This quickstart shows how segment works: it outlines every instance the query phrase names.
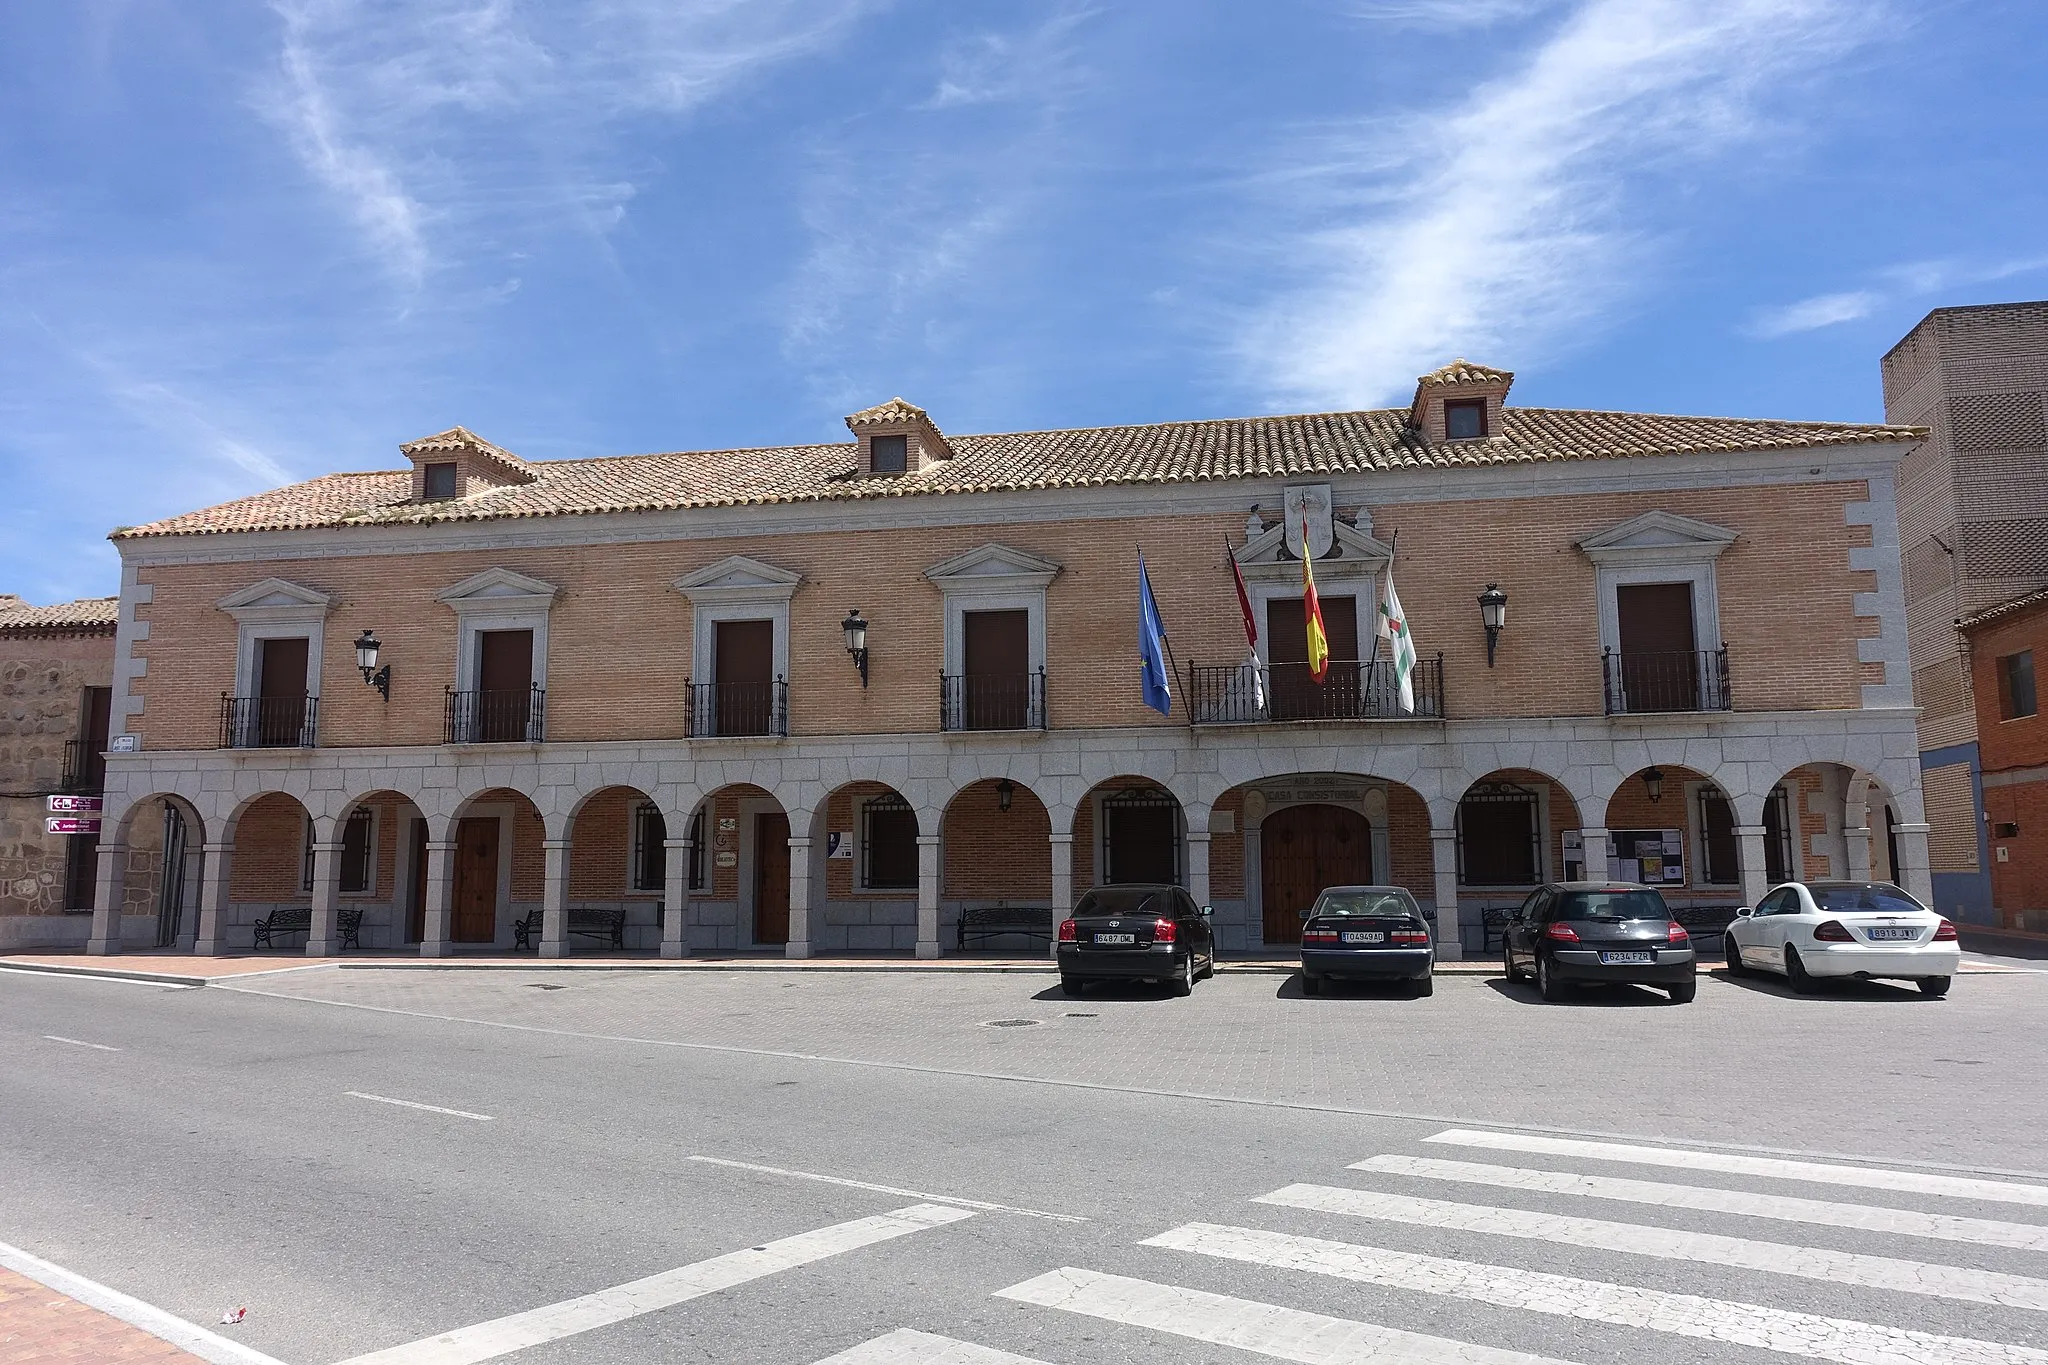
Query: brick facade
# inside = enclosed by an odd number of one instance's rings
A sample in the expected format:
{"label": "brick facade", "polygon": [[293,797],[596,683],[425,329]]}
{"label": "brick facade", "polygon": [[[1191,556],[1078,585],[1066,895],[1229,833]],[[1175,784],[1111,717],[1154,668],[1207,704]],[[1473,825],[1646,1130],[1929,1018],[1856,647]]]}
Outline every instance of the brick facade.
{"label": "brick facade", "polygon": [[1991,854],[1990,871],[1994,905],[2002,925],[2048,933],[2048,720],[2040,714],[2038,694],[2032,714],[2015,714],[2001,686],[2000,671],[2004,660],[2026,654],[2048,669],[2048,596],[2032,594],[2016,609],[1990,615],[1980,624],[1966,623],[1967,665],[1980,751],[1984,821]]}

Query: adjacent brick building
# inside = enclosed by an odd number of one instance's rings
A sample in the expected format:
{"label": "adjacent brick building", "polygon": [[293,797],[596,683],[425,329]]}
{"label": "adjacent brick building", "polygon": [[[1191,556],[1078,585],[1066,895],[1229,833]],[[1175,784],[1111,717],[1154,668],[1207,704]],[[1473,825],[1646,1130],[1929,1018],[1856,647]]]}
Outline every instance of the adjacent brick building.
{"label": "adjacent brick building", "polygon": [[[1679,907],[1729,910],[1785,875],[1893,875],[1925,894],[1926,854],[1894,497],[1897,464],[1924,435],[1912,428],[1518,408],[1510,374],[1461,361],[1422,378],[1407,409],[960,437],[900,398],[849,417],[850,442],[799,447],[530,462],[459,427],[403,447],[405,469],[337,475],[116,534],[124,565],[113,714],[138,751],[112,755],[95,949],[146,943],[170,903],[193,907],[197,951],[248,948],[259,922],[305,924],[292,946],[504,950],[527,928],[545,954],[601,945],[615,916],[627,951],[952,951],[959,917],[979,907],[1066,908],[1092,882],[1176,879],[1213,906],[1225,947],[1291,944],[1305,899],[1330,882],[1408,884],[1441,921],[1445,955],[1493,950],[1495,917],[1536,882],[1585,870],[1653,879]],[[1173,714],[1147,709],[1138,685],[1136,569],[1142,547],[1176,657]],[[1376,604],[1391,564],[1421,656],[1409,710],[1375,637]],[[1305,674],[1302,554],[1312,555],[1335,661],[1322,684]],[[1492,583],[1510,598],[1509,624],[1489,643],[1476,599]],[[1261,640],[1250,659],[1230,562],[1245,577]],[[172,826],[187,852],[170,862],[137,849]]]}
{"label": "adjacent brick building", "polygon": [[1930,436],[1899,468],[1899,517],[1915,695],[1922,709],[1920,732],[1933,881],[1938,907],[1959,919],[1991,922],[1994,872],[1983,813],[1988,809],[1979,746],[1979,706],[1954,622],[2048,584],[2048,301],[1936,309],[1883,358],[1887,420],[1927,428]]}
{"label": "adjacent brick building", "polygon": [[52,795],[99,795],[111,705],[116,605],[114,598],[88,599],[49,606],[31,606],[14,594],[0,594],[0,951],[85,945],[93,902],[97,838],[47,833],[48,798]]}
{"label": "adjacent brick building", "polygon": [[2048,933],[2048,723],[2041,718],[2035,661],[2048,666],[2048,591],[2038,591],[1958,620],[1975,708],[1975,725],[1980,755],[1983,816],[1988,844],[1993,905],[2003,926]]}

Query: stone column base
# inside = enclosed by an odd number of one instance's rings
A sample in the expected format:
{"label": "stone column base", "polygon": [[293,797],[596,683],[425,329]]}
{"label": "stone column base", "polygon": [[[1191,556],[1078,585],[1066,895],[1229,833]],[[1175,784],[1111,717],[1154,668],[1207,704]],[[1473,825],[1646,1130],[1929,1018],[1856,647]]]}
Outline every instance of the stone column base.
{"label": "stone column base", "polygon": [[420,953],[422,957],[439,958],[450,957],[455,952],[451,943],[428,943],[420,944]]}
{"label": "stone column base", "polygon": [[539,949],[539,956],[544,959],[560,959],[568,956],[568,945],[563,942],[543,942]]}
{"label": "stone column base", "polygon": [[194,955],[207,956],[218,956],[225,955],[228,950],[224,940],[208,940],[202,939],[195,942],[193,949]]}
{"label": "stone column base", "polygon": [[916,947],[916,957],[920,959],[939,959],[942,955],[941,945],[933,940],[929,942],[919,942]]}
{"label": "stone column base", "polygon": [[87,953],[93,955],[119,955],[122,951],[122,945],[118,939],[90,938],[87,945]]}
{"label": "stone column base", "polygon": [[785,945],[785,957],[792,959],[809,959],[812,955],[812,946],[807,942],[791,942]]}
{"label": "stone column base", "polygon": [[664,942],[660,948],[660,957],[668,960],[678,960],[690,956],[690,951],[687,945],[680,943]]}
{"label": "stone column base", "polygon": [[337,956],[340,951],[339,940],[320,940],[309,937],[304,950],[305,955],[311,957],[322,957]]}

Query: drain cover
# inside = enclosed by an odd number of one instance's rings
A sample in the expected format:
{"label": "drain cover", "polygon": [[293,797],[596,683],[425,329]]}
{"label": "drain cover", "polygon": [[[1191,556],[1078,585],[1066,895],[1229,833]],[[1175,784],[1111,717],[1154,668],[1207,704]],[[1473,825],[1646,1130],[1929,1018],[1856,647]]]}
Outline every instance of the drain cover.
{"label": "drain cover", "polygon": [[1063,1017],[1072,1018],[1093,1018],[1100,1017],[1095,1013],[1067,1012]]}
{"label": "drain cover", "polygon": [[1044,1022],[1036,1019],[1020,1018],[1002,1019],[987,1022],[982,1026],[993,1028],[1014,1028],[1038,1026]]}
{"label": "drain cover", "polygon": [[566,987],[558,984],[536,983],[526,983],[529,987],[550,991],[566,989]]}

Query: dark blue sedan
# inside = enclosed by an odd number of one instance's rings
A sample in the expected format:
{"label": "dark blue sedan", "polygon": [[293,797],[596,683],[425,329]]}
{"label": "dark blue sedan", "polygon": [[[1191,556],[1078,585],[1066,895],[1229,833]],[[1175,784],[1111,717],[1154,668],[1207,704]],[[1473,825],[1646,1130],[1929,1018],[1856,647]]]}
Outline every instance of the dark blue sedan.
{"label": "dark blue sedan", "polygon": [[1406,981],[1418,997],[1433,994],[1434,945],[1427,918],[1407,889],[1395,886],[1339,886],[1325,889],[1306,913],[1301,941],[1302,981],[1304,994],[1319,995],[1325,979],[1340,978]]}

